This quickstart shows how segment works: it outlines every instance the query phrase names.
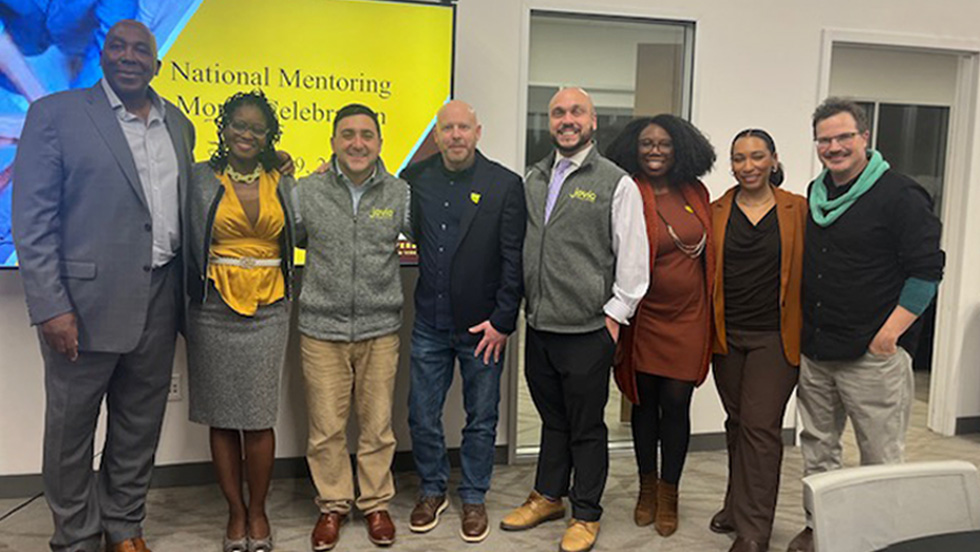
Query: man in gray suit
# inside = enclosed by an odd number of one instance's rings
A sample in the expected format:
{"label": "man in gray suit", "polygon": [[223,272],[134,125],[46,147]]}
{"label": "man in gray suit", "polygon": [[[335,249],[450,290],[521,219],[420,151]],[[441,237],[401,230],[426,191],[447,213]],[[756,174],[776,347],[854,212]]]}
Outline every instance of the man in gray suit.
{"label": "man in gray suit", "polygon": [[[103,532],[111,551],[146,551],[141,529],[146,495],[167,397],[181,303],[180,232],[179,206],[188,184],[194,138],[193,129],[187,118],[148,86],[159,69],[155,39],[142,23],[123,19],[109,30],[101,56],[104,78],[92,88],[59,93],[38,100],[29,108],[14,167],[13,228],[31,323],[38,326],[45,367],[46,410],[43,461],[43,487],[55,521],[52,551],[99,551]],[[98,477],[92,471],[94,431],[103,397],[108,406],[108,429]]]}

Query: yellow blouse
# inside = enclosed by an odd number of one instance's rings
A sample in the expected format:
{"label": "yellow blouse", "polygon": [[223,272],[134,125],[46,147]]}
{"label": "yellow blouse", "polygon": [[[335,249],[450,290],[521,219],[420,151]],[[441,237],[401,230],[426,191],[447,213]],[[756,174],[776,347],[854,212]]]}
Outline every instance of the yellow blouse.
{"label": "yellow blouse", "polygon": [[[258,259],[275,259],[281,256],[279,238],[285,224],[285,217],[277,195],[279,172],[263,172],[259,179],[259,214],[254,228],[250,222],[227,174],[216,175],[224,188],[224,194],[217,208],[213,225],[210,252],[211,257],[250,257]],[[280,266],[246,268],[238,266],[211,263],[208,267],[208,275],[225,303],[234,311],[245,316],[254,315],[260,305],[272,304],[285,296],[285,280]]]}

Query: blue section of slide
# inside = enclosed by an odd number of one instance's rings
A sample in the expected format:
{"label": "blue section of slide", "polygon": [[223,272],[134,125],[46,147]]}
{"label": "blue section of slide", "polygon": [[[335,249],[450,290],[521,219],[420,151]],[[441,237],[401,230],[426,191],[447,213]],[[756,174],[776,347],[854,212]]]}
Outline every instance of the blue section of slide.
{"label": "blue section of slide", "polygon": [[[0,62],[0,123],[0,143],[17,140],[29,103],[35,99],[29,90],[20,89],[14,82],[27,80],[38,83],[44,95],[72,88],[89,87],[102,77],[99,56],[108,29],[118,20],[126,18],[136,19],[147,25],[158,39],[161,59],[203,0],[82,0],[45,2],[34,0],[0,0],[0,33],[8,35],[17,48],[16,59],[6,55]],[[15,147],[0,147],[0,267],[17,265],[10,232],[10,199],[13,185],[10,176]]]}

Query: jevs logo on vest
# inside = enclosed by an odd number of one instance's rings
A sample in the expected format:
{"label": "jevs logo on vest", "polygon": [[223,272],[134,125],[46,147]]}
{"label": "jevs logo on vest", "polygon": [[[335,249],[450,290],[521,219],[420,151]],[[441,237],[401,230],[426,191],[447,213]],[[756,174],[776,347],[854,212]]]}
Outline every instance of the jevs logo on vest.
{"label": "jevs logo on vest", "polygon": [[392,219],[394,215],[394,209],[387,209],[373,208],[369,216],[370,219]]}
{"label": "jevs logo on vest", "polygon": [[580,188],[577,188],[568,196],[572,199],[576,199],[592,203],[596,203],[595,202],[597,198],[595,191],[584,190]]}

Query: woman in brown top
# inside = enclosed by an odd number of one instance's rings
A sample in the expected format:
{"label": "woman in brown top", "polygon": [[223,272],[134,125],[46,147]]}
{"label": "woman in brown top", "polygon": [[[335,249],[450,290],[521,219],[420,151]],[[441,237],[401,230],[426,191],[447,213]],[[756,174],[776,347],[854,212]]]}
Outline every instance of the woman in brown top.
{"label": "woman in brown top", "polygon": [[[703,381],[707,372],[711,338],[710,308],[714,250],[712,241],[708,191],[698,179],[711,169],[716,156],[708,140],[691,124],[675,116],[666,114],[632,121],[610,146],[606,156],[632,174],[642,195],[650,250],[650,286],[629,325],[623,327],[616,354],[615,376],[622,393],[633,403],[632,418],[633,443],[640,475],[640,493],[634,514],[637,525],[655,524],[658,533],[667,537],[677,529],[677,489],[690,439],[690,406],[693,389]],[[662,474],[658,480],[658,442],[661,450]]]}
{"label": "woman in brown top", "polygon": [[723,509],[712,518],[709,528],[716,532],[734,532],[738,535],[729,552],[767,551],[775,511],[782,454],[781,429],[785,406],[797,382],[802,318],[800,305],[803,255],[803,233],[808,209],[804,197],[778,189],[783,173],[772,137],[765,130],[749,129],[737,134],[731,146],[732,173],[739,183],[711,205],[717,264],[714,276],[714,374],[717,388],[728,416],[725,424],[729,457],[729,480]]}

